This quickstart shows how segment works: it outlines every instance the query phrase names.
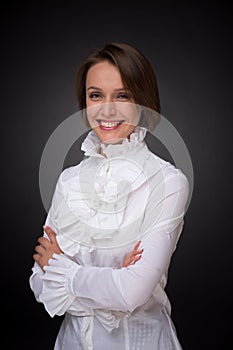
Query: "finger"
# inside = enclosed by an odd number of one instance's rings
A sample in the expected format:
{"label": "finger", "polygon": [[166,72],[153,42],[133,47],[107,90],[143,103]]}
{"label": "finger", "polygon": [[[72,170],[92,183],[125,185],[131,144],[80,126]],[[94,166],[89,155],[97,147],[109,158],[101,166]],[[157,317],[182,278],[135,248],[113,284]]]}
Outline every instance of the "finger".
{"label": "finger", "polygon": [[56,235],[56,233],[52,231],[53,232],[49,232],[48,235],[51,242],[51,243],[56,244],[57,244]]}
{"label": "finger", "polygon": [[56,243],[56,233],[48,226],[44,225],[43,227],[45,232],[46,232],[50,239],[52,243]]}
{"label": "finger", "polygon": [[140,240],[139,240],[134,247],[133,251],[134,250],[137,250],[141,242]]}
{"label": "finger", "polygon": [[143,255],[139,255],[135,257],[134,262],[134,263],[140,260],[142,256]]}
{"label": "finger", "polygon": [[35,250],[38,254],[43,255],[41,254],[45,253],[45,250],[43,246],[39,245],[38,244],[35,248]]}
{"label": "finger", "polygon": [[47,261],[43,259],[41,255],[39,254],[35,254],[34,253],[33,258],[38,264],[41,268],[42,269],[44,269],[44,267],[47,263]]}
{"label": "finger", "polygon": [[134,251],[132,255],[135,256],[141,254],[142,254],[143,250],[144,249],[139,249],[141,250]]}
{"label": "finger", "polygon": [[41,245],[46,249],[48,249],[49,245],[51,244],[48,239],[44,237],[40,237],[38,240],[38,241],[40,244]]}
{"label": "finger", "polygon": [[142,256],[140,255],[139,255],[135,257],[134,258],[130,263],[129,265],[133,265],[138,261],[140,260]]}
{"label": "finger", "polygon": [[33,259],[38,263],[41,257],[40,254],[33,254]]}
{"label": "finger", "polygon": [[130,262],[132,260],[134,256],[134,252],[130,252],[127,256],[127,258]]}

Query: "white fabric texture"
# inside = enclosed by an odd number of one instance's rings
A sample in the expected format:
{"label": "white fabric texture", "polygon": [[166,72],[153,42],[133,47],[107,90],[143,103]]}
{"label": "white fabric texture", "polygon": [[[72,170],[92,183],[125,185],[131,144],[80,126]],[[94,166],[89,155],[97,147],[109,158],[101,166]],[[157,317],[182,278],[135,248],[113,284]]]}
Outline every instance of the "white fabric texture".
{"label": "white fabric texture", "polygon": [[[119,350],[180,350],[181,348],[171,317],[171,306],[165,290],[170,261],[183,228],[186,203],[189,195],[189,184],[187,178],[182,171],[150,151],[145,142],[146,129],[137,126],[134,132],[120,144],[111,145],[101,144],[94,131],[90,131],[82,145],[85,157],[78,165],[65,169],[59,177],[45,224],[51,227],[57,233],[57,240],[64,254],[59,255],[55,254],[43,271],[37,263],[33,264],[30,285],[37,301],[42,303],[51,317],[66,314],[55,343],[55,350],[85,349],[92,350],[114,349]],[[141,259],[133,265],[122,268],[124,257],[130,252],[140,238],[140,248],[144,249]],[[99,153],[101,147],[105,156]]]}

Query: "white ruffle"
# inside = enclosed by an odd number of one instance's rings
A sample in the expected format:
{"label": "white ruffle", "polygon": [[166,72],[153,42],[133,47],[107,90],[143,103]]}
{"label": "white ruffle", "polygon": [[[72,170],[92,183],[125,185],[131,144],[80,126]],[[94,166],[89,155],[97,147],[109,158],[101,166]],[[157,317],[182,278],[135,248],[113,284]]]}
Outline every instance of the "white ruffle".
{"label": "white ruffle", "polygon": [[44,304],[45,308],[51,317],[54,317],[54,315],[63,315],[65,312],[73,302],[75,298],[75,296],[69,292],[69,285],[68,287],[69,280],[77,271],[78,265],[68,258],[63,255],[54,254],[52,259],[49,260],[49,266],[45,266],[44,269],[45,273],[41,277],[43,281],[43,287],[42,292],[39,298],[40,302]]}
{"label": "white ruffle", "polygon": [[[61,184],[60,198],[56,198],[58,204],[50,216],[59,233],[58,242],[62,250],[69,256],[80,255],[84,246],[90,250],[100,247],[121,246],[136,240],[135,234],[140,231],[140,227],[150,191],[148,181],[151,176],[160,172],[162,163],[153,159],[144,141],[147,129],[140,127],[136,127],[134,132],[130,135],[130,139],[124,139],[121,144],[110,145],[103,145],[93,130],[88,135],[81,146],[87,157],[78,166],[65,170],[64,176],[60,178]],[[137,190],[143,186],[144,197],[140,199],[140,208],[130,210],[130,203],[138,203]],[[107,155],[107,159],[98,153],[100,145]],[[157,181],[163,182],[163,176],[161,172]],[[81,264],[87,264],[83,260]],[[124,241],[127,236],[127,242]]]}
{"label": "white ruffle", "polygon": [[124,138],[120,144],[112,144],[102,143],[99,139],[94,130],[91,130],[88,134],[86,138],[83,142],[81,146],[81,150],[84,151],[84,156],[100,156],[99,152],[100,152],[101,147],[107,158],[116,156],[121,155],[128,150],[132,149],[138,144],[143,142],[147,133],[147,129],[139,126],[137,126],[134,131],[134,132],[130,134],[130,138]]}
{"label": "white ruffle", "polygon": [[[83,306],[75,296],[72,286],[73,279],[78,270],[79,265],[63,254],[53,254],[53,258],[49,260],[49,266],[44,267],[45,274],[41,277],[43,281],[43,289],[38,301],[43,303],[45,308],[51,317],[55,315],[63,315],[71,306],[76,298],[75,311],[76,316],[95,316],[107,331],[111,331],[115,328],[119,327],[120,320],[124,317],[130,315],[129,313],[120,312],[101,309],[92,310]],[[77,305],[78,301],[80,305]]]}

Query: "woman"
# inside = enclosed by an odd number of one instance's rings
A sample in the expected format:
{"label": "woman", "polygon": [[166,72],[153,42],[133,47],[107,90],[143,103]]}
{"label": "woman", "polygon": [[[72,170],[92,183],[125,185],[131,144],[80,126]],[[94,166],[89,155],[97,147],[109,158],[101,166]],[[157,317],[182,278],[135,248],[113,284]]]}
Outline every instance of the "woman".
{"label": "woman", "polygon": [[189,192],[188,180],[181,170],[149,151],[145,141],[146,132],[154,129],[159,121],[160,105],[156,78],[151,64],[139,50],[125,43],[110,43],[91,52],[80,66],[77,74],[76,85],[79,106],[86,123],[91,129],[82,145],[84,158],[78,165],[65,169],[59,177],[44,228],[44,233],[35,249],[34,260],[30,284],[37,301],[43,303],[45,308],[50,315],[65,315],[55,343],[55,350],[88,349],[100,350],[107,349],[115,350],[153,349],[166,350],[182,349],[171,317],[171,306],[165,291],[168,270],[170,261],[183,228],[185,208]]}

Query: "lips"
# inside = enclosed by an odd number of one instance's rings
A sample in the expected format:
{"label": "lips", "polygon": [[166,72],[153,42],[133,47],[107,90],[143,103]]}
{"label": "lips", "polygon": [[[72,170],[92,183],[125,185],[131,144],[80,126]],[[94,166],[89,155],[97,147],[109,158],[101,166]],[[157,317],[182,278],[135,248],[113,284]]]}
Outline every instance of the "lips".
{"label": "lips", "polygon": [[111,121],[97,120],[98,124],[99,122],[100,129],[106,131],[110,131],[118,129],[120,126],[124,121],[125,120],[115,121]]}

